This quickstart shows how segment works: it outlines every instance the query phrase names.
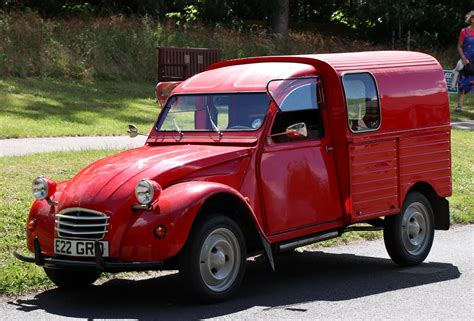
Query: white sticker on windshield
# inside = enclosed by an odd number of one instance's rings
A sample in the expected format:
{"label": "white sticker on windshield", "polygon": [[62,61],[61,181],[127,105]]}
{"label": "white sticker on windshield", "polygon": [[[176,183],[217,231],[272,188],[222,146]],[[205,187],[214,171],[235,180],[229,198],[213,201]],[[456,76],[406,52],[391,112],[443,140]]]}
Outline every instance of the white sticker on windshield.
{"label": "white sticker on windshield", "polygon": [[251,125],[253,129],[258,129],[262,124],[262,119],[259,118],[255,119],[252,123],[252,125]]}

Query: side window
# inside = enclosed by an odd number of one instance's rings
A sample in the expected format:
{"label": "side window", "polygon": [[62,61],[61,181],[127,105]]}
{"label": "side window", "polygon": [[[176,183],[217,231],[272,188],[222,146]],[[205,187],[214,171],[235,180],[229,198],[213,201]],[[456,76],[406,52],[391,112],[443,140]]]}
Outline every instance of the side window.
{"label": "side window", "polygon": [[308,83],[294,89],[286,96],[280,105],[280,109],[285,112],[292,111],[300,110],[317,109],[316,90],[316,83]]}
{"label": "side window", "polygon": [[[321,114],[318,104],[318,93],[316,79],[307,79],[285,80],[275,84],[279,87],[278,98],[276,99],[279,103],[280,110],[276,116],[271,132],[274,143],[281,143],[298,140],[320,138],[323,134],[323,130]],[[285,135],[277,135],[280,133],[284,133],[287,127],[302,122],[306,124],[308,135],[306,138],[291,138]]]}
{"label": "side window", "polygon": [[375,81],[372,75],[368,73],[345,74],[342,79],[346,100],[346,104],[349,129],[354,132],[361,132],[375,130],[380,127],[380,105],[379,98]]}

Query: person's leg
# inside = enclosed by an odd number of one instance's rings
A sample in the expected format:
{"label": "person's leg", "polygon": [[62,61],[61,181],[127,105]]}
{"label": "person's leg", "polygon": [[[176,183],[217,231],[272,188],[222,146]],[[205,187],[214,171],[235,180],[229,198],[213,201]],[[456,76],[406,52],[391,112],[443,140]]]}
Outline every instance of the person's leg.
{"label": "person's leg", "polygon": [[465,95],[463,91],[459,91],[458,94],[458,104],[456,108],[455,107],[455,111],[459,111],[458,112],[462,111],[462,108],[464,100],[464,95]]}

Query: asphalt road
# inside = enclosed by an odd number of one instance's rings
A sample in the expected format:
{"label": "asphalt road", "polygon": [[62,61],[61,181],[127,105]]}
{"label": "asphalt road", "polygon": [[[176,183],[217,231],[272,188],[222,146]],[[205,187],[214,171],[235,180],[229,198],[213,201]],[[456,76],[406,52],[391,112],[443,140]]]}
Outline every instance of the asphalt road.
{"label": "asphalt road", "polygon": [[359,243],[344,246],[312,251],[294,252],[276,257],[277,273],[270,272],[263,260],[258,258],[249,262],[245,279],[238,297],[230,301],[212,305],[200,305],[184,294],[176,272],[150,277],[142,273],[140,281],[120,277],[83,291],[68,293],[54,289],[14,299],[0,297],[0,315],[2,320],[127,319],[153,320],[174,319],[188,320],[214,318],[222,320],[234,320],[347,319],[473,320],[474,315],[474,225],[451,228],[450,232],[437,231],[431,253],[423,265],[407,268],[396,267],[388,258],[382,240]]}

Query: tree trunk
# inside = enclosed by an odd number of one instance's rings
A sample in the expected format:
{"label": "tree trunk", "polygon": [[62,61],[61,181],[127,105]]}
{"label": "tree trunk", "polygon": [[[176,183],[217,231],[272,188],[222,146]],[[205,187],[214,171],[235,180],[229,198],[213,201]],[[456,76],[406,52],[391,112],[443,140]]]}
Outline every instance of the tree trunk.
{"label": "tree trunk", "polygon": [[274,34],[283,38],[287,38],[288,34],[289,9],[289,0],[276,0],[274,3],[274,7],[272,16],[272,29]]}

